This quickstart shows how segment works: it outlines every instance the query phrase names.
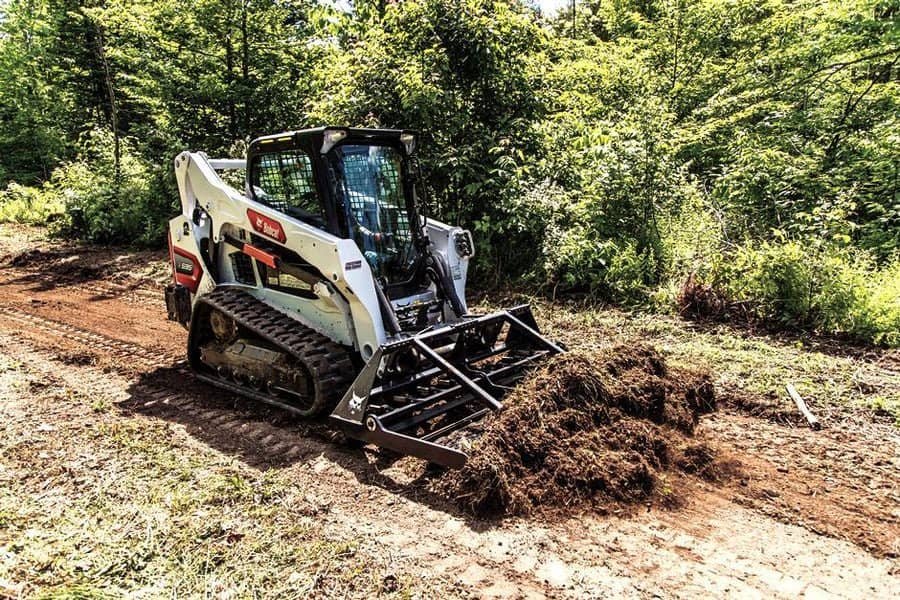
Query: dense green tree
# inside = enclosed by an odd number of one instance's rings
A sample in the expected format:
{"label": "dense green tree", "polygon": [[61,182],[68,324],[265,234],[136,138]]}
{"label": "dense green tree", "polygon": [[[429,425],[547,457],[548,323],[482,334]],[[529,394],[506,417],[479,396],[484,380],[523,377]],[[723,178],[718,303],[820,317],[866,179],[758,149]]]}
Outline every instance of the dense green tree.
{"label": "dense green tree", "polygon": [[[631,303],[691,297],[690,285],[729,302],[758,302],[757,318],[858,333],[868,339],[900,340],[882,333],[900,321],[900,307],[862,282],[890,280],[900,251],[900,0],[588,0],[565,6],[555,17],[542,16],[532,3],[515,0],[357,0],[344,7],[312,0],[86,0],[10,0],[0,3],[0,188],[0,218],[55,219],[55,230],[104,242],[159,243],[175,198],[171,158],[185,148],[237,155],[258,134],[329,123],[410,128],[423,132],[421,159],[430,214],[473,229],[478,239],[477,279],[485,283],[525,278],[543,289]],[[819,280],[803,263],[821,265]]]}
{"label": "dense green tree", "polygon": [[504,209],[520,192],[526,163],[542,151],[531,125],[544,111],[534,89],[539,75],[530,65],[547,38],[533,11],[517,3],[480,0],[429,0],[390,4],[382,10],[352,16],[364,22],[348,28],[354,34],[330,48],[330,58],[320,63],[317,77],[322,83],[323,90],[312,112],[316,121],[417,129],[423,133],[422,159],[429,179],[430,208],[438,217],[475,228],[480,237],[484,263],[506,264],[516,252],[508,237]]}
{"label": "dense green tree", "polygon": [[39,0],[15,0],[5,5],[0,26],[0,136],[0,182],[16,180],[22,183],[29,183],[48,178],[52,169],[71,149],[72,145],[67,136],[71,130],[75,100],[68,90],[55,84],[66,68],[57,61],[55,50],[59,16],[46,3]]}

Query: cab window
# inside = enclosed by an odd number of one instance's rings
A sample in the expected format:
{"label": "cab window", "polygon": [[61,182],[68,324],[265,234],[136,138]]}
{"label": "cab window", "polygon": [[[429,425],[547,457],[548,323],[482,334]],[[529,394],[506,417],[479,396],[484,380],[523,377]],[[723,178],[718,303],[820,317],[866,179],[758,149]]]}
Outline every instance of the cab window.
{"label": "cab window", "polygon": [[325,220],[323,208],[316,191],[310,157],[300,150],[265,153],[254,157],[251,167],[251,191],[254,199],[281,212],[319,227],[324,227]]}
{"label": "cab window", "polygon": [[337,147],[329,155],[338,177],[345,207],[348,229],[377,277],[386,279],[390,283],[402,282],[409,278],[418,258],[418,254],[415,247],[401,180],[402,157],[399,151],[389,146],[345,144]]}

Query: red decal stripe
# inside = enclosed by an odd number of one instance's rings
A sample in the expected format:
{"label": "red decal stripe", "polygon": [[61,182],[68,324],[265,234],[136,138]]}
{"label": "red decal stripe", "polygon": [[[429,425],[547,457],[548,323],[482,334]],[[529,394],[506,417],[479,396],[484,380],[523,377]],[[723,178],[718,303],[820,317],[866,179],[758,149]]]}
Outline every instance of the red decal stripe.
{"label": "red decal stripe", "polygon": [[[192,293],[196,293],[203,275],[200,260],[192,254],[176,246],[173,246],[173,269],[175,273],[175,282],[184,286]],[[177,255],[190,260],[194,266],[191,274],[179,272],[175,267],[175,255]]]}

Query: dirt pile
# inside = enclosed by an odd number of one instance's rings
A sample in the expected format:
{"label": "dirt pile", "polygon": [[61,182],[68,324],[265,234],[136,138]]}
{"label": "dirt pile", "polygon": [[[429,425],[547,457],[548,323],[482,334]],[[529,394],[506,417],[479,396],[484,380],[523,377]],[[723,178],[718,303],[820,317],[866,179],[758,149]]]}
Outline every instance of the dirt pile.
{"label": "dirt pile", "polygon": [[709,447],[691,438],[700,415],[716,408],[713,387],[707,374],[669,367],[655,349],[646,345],[620,346],[594,353],[567,353],[553,358],[507,396],[504,410],[485,424],[484,435],[475,443],[465,468],[448,473],[435,483],[440,492],[479,514],[526,514],[540,507],[560,508],[584,504],[631,503],[645,501],[655,493],[670,494],[669,490],[660,490],[660,474],[668,469],[704,475],[711,469],[716,457]]}

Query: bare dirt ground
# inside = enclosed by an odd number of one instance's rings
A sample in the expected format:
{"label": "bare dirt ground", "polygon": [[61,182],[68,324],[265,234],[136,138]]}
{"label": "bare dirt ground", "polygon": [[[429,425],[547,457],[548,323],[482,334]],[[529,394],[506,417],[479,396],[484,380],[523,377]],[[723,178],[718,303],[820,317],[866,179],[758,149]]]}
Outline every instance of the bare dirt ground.
{"label": "bare dirt ground", "polygon": [[[553,335],[580,349],[635,338],[658,345],[673,361],[712,367],[726,408],[703,419],[699,433],[740,464],[738,475],[716,484],[674,477],[669,483],[685,501],[683,506],[485,521],[465,515],[427,491],[422,471],[411,458],[393,462],[376,453],[339,445],[326,426],[300,422],[193,381],[182,359],[186,332],[165,318],[161,292],[169,269],[161,254],[90,248],[45,241],[40,231],[2,226],[0,241],[0,597],[54,596],[355,597],[671,597],[718,596],[895,598],[900,579],[900,430],[880,406],[900,395],[900,361],[895,353],[867,349],[858,352],[724,330],[701,330],[677,320],[640,320],[610,311],[585,313],[543,303],[537,317]],[[825,425],[821,431],[808,430],[776,392],[786,375],[801,383]]]}

